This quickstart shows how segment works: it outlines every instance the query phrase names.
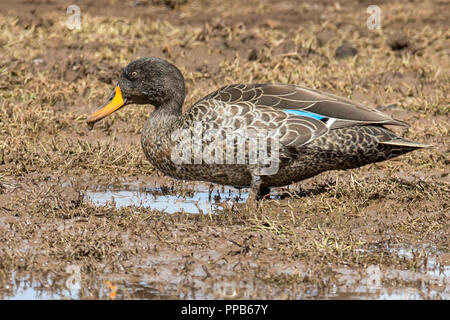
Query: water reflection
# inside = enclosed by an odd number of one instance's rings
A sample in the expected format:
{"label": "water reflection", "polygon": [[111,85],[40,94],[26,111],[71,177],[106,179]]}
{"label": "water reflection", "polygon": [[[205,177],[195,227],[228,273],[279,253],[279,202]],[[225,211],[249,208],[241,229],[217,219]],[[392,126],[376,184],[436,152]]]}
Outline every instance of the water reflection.
{"label": "water reflection", "polygon": [[141,188],[131,187],[122,187],[121,189],[103,190],[99,191],[87,190],[85,194],[85,199],[99,206],[112,205],[116,207],[137,206],[159,211],[170,214],[177,212],[212,214],[222,210],[225,203],[232,204],[245,202],[248,196],[248,192],[242,192],[237,189],[229,187],[224,187],[219,190],[185,190],[177,192],[168,188],[154,187],[145,187]]}

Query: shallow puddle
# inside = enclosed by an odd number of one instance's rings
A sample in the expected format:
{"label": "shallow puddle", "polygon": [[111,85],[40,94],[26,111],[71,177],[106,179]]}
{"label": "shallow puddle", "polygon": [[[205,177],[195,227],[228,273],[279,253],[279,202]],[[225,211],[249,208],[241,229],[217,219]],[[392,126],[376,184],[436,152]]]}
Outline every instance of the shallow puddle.
{"label": "shallow puddle", "polygon": [[223,210],[224,204],[240,203],[245,202],[248,196],[247,188],[243,191],[230,187],[225,187],[218,189],[195,188],[197,190],[185,189],[181,191],[165,187],[142,187],[135,185],[124,185],[119,188],[110,188],[106,190],[87,190],[85,193],[85,200],[89,201],[98,206],[104,206],[111,205],[116,207],[137,206],[159,211],[170,214],[177,212],[183,212],[195,214],[213,214]]}
{"label": "shallow puddle", "polygon": [[[442,265],[434,258],[442,254],[441,250],[432,249],[435,255],[429,257],[424,265],[416,270],[400,270],[372,265],[362,269],[339,268],[334,270],[337,281],[324,288],[313,287],[309,288],[295,283],[284,285],[257,280],[251,281],[239,281],[234,278],[232,270],[213,281],[208,280],[201,264],[197,264],[188,275],[173,275],[171,264],[183,258],[175,255],[167,256],[152,256],[147,258],[145,264],[153,264],[160,271],[154,275],[143,274],[137,277],[120,274],[106,274],[100,279],[92,279],[83,273],[77,265],[66,267],[67,276],[24,277],[13,273],[9,284],[0,291],[0,298],[5,299],[165,299],[275,299],[348,299],[441,299],[450,300],[450,265]],[[296,275],[296,277],[307,277],[309,271],[300,263],[293,265],[274,264],[280,275]],[[409,255],[424,249],[405,246],[391,248],[390,251],[400,257]],[[183,284],[189,283],[188,290]]]}

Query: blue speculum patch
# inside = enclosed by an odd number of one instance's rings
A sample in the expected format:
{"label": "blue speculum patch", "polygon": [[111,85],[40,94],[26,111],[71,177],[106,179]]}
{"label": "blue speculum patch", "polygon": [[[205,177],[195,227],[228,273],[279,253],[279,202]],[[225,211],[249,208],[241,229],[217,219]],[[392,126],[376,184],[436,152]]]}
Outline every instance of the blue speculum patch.
{"label": "blue speculum patch", "polygon": [[288,113],[296,115],[304,116],[312,118],[319,120],[325,119],[326,117],[310,112],[299,110],[287,109],[283,110],[287,113]]}

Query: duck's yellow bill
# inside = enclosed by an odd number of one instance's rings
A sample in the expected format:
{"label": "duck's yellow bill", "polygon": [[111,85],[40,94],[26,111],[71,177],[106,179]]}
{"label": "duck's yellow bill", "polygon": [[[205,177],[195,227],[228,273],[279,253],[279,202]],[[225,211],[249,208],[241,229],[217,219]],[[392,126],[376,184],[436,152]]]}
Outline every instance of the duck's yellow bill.
{"label": "duck's yellow bill", "polygon": [[102,119],[125,105],[125,101],[124,100],[119,86],[117,84],[113,93],[107,102],[98,110],[91,115],[87,120],[88,124],[92,124]]}

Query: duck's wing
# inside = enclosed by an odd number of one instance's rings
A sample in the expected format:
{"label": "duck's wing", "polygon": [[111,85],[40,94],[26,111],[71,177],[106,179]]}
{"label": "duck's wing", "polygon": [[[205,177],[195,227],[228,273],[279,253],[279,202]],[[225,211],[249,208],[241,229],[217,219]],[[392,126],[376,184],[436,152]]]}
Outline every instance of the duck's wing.
{"label": "duck's wing", "polygon": [[199,101],[217,100],[225,102],[229,104],[234,104],[243,102],[252,104],[258,107],[267,107],[284,112],[300,116],[309,119],[315,119],[324,122],[328,129],[334,129],[356,125],[377,124],[409,126],[406,123],[396,120],[385,114],[377,110],[335,95],[294,85],[276,84],[235,84],[223,87],[205,97]]}
{"label": "duck's wing", "polygon": [[265,106],[257,106],[253,103],[249,101],[226,102],[221,100],[210,98],[212,99],[202,99],[185,112],[181,121],[183,129],[188,129],[193,128],[201,123],[203,130],[215,130],[215,135],[225,137],[230,133],[242,132],[243,135],[253,134],[265,136],[278,137],[281,146],[296,148],[301,146],[319,137],[328,131],[326,124],[321,120],[301,115],[293,114]]}
{"label": "duck's wing", "polygon": [[[193,127],[195,123],[201,122],[204,126],[216,129],[218,134],[225,135],[226,130],[252,129],[256,132],[276,131],[281,146],[287,149],[297,149],[322,136],[330,130],[353,126],[376,125],[398,125],[407,126],[407,124],[393,119],[380,111],[355,103],[350,100],[326,93],[293,85],[263,84],[237,84],[224,87],[212,93],[195,103],[184,115],[184,123],[186,127]],[[378,137],[381,143],[390,143],[386,138]]]}

